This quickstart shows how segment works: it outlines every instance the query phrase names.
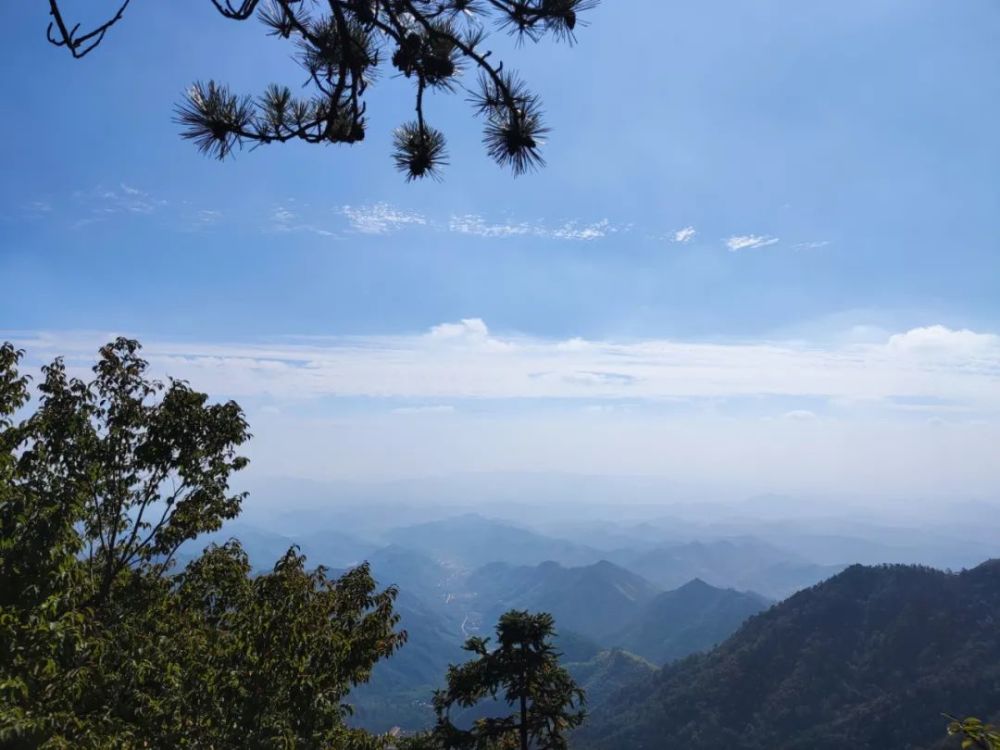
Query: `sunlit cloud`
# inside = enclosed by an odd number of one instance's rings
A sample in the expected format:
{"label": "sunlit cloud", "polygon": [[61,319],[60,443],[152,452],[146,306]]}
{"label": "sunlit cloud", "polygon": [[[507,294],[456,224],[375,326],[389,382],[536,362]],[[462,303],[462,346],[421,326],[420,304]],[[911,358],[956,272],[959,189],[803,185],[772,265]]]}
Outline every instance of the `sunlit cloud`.
{"label": "sunlit cloud", "polygon": [[674,243],[675,242],[683,244],[687,243],[693,239],[697,233],[696,229],[692,226],[688,226],[676,231],[673,236]]}
{"label": "sunlit cloud", "polygon": [[344,205],[338,211],[347,218],[352,230],[365,234],[385,234],[397,231],[405,227],[420,226],[426,226],[427,220],[421,214],[396,208],[384,202],[359,206]]}
{"label": "sunlit cloud", "polygon": [[736,252],[749,249],[757,249],[773,245],[778,243],[779,239],[775,237],[755,235],[738,235],[730,236],[725,242],[728,249],[732,252]]}
{"label": "sunlit cloud", "polygon": [[589,223],[573,221],[554,226],[536,222],[490,222],[475,213],[466,215],[452,216],[447,225],[448,231],[486,238],[532,237],[576,241],[587,241],[600,239],[627,229],[614,224],[607,219]]}
{"label": "sunlit cloud", "polygon": [[[723,343],[657,339],[622,341],[575,338],[559,340],[493,332],[482,319],[472,318],[436,325],[422,334],[299,340],[287,339],[249,344],[174,342],[152,339],[145,341],[147,355],[161,373],[186,378],[209,391],[235,396],[267,395],[290,399],[349,396],[431,399],[635,399],[653,401],[680,398],[715,399],[757,397],[819,398],[841,403],[936,404],[986,411],[1000,409],[1000,338],[995,334],[952,329],[938,325],[899,332],[878,343],[828,344],[758,340]],[[64,354],[89,362],[101,340],[97,335],[35,334],[14,338],[37,359]]]}

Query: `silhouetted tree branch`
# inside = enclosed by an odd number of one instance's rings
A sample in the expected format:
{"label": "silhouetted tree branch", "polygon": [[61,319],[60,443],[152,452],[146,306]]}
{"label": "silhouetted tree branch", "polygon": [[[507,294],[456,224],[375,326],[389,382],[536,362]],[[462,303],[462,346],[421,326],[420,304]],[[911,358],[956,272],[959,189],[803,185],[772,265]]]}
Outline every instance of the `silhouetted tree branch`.
{"label": "silhouetted tree branch", "polygon": [[[574,41],[580,13],[594,7],[599,0],[241,0],[210,0],[218,13],[238,22],[256,16],[269,30],[270,35],[293,42],[312,95],[295,97],[287,86],[271,84],[257,98],[234,93],[224,84],[211,81],[193,83],[176,109],[176,119],[183,127],[182,134],[205,153],[223,160],[246,142],[261,144],[298,140],[310,143],[354,143],[364,139],[367,126],[364,97],[386,57],[399,73],[415,82],[415,119],[398,127],[395,133],[393,159],[408,180],[437,175],[448,160],[444,133],[427,123],[424,93],[429,89],[455,91],[464,72],[477,71],[477,87],[468,91],[477,114],[485,119],[483,142],[492,158],[518,175],[544,163],[539,150],[545,133],[539,99],[484,46],[490,24],[523,40],[538,41],[548,34],[562,41]],[[108,21],[82,34],[79,23],[68,28],[56,0],[50,0],[49,41],[82,59],[103,41],[108,30],[122,19],[130,0],[126,0]]]}

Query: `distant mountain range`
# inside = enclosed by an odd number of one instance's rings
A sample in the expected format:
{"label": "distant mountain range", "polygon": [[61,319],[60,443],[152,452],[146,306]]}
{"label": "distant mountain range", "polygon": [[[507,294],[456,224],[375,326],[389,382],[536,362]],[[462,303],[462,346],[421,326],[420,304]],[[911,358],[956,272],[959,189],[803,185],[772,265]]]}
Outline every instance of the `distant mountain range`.
{"label": "distant mountain range", "polygon": [[466,581],[467,588],[476,592],[483,623],[494,623],[501,613],[510,609],[548,612],[553,615],[559,628],[564,628],[602,642],[632,621],[660,590],[641,577],[607,561],[602,561],[588,566],[566,568],[555,562],[546,562],[540,565],[515,567],[500,562],[487,565],[471,574]]}
{"label": "distant mountain range", "polygon": [[[592,715],[573,743],[582,750],[676,747],[735,749],[930,748],[941,733],[941,711],[978,714],[990,719],[1000,705],[1000,651],[994,631],[1000,630],[996,564],[954,575],[923,567],[845,568],[836,561],[893,559],[894,554],[913,556],[925,547],[930,560],[949,555],[948,545],[911,540],[902,531],[861,526],[854,538],[850,522],[762,521],[750,535],[745,521],[676,524],[669,519],[601,525],[585,518],[540,530],[474,513],[450,514],[443,508],[423,517],[413,509],[381,518],[372,509],[318,508],[313,522],[288,513],[266,527],[238,521],[181,549],[182,562],[208,543],[240,538],[256,570],[268,569],[294,543],[315,563],[342,570],[368,560],[378,584],[398,586],[397,610],[410,637],[404,649],[376,667],[370,682],[351,691],[354,724],[378,731],[425,728],[434,720],[429,697],[443,682],[448,665],[467,659],[460,645],[470,635],[491,635],[499,614],[511,608],[553,613],[564,662],[588,692]],[[707,528],[704,540],[689,536]]]}
{"label": "distant mountain range", "polygon": [[541,534],[525,528],[471,513],[390,530],[385,536],[389,542],[422,552],[428,556],[472,569],[492,562],[501,561],[516,565],[535,565],[547,561],[554,561],[567,565],[584,565],[596,562],[601,558],[600,552],[587,546]]}
{"label": "distant mountain range", "polygon": [[801,592],[752,618],[714,652],[686,659],[623,688],[598,706],[574,739],[574,746],[587,750],[618,750],[622,748],[684,748],[688,750],[826,750],[936,747],[943,737],[944,713],[994,718],[1000,708],[1000,560],[957,574],[916,566],[853,566],[828,581]]}
{"label": "distant mountain range", "polygon": [[699,578],[713,585],[755,591],[768,597],[779,599],[831,576],[843,569],[845,565],[819,565],[808,562],[799,555],[754,538],[738,537],[703,542],[699,541],[664,545],[636,553],[620,553],[614,558],[620,564],[637,573],[664,589],[673,589],[692,579]]}
{"label": "distant mountain range", "polygon": [[[368,728],[383,731],[396,725],[415,730],[433,720],[428,702],[433,689],[441,684],[447,665],[468,658],[459,648],[465,636],[475,634],[490,636],[500,613],[512,608],[552,612],[559,630],[556,643],[566,665],[588,691],[588,703],[592,709],[620,688],[656,671],[656,665],[713,647],[737,629],[744,620],[770,604],[759,595],[721,589],[696,580],[672,592],[662,592],[637,575],[606,561],[573,569],[550,561],[537,566],[486,565],[465,577],[453,577],[454,593],[444,596],[420,576],[438,580],[437,564],[412,551],[393,548],[389,560],[407,569],[399,571],[413,590],[425,593],[420,607],[404,586],[398,600],[402,626],[408,630],[409,642],[397,655],[376,667],[371,683],[352,693],[352,701],[358,702],[357,723]],[[489,705],[457,714],[463,722],[490,713]],[[386,568],[373,561],[376,576],[384,575]]]}

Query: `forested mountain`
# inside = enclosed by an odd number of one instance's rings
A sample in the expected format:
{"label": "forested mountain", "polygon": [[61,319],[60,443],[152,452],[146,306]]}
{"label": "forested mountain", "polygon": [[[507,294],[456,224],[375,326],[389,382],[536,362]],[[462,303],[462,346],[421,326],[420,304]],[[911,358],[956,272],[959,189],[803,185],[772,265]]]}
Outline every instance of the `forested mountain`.
{"label": "forested mountain", "polygon": [[581,688],[585,690],[589,709],[594,710],[623,688],[650,676],[656,672],[656,667],[640,657],[619,649],[613,649],[600,652],[585,662],[567,662],[566,667]]}
{"label": "forested mountain", "polygon": [[675,590],[661,593],[648,602],[630,624],[610,639],[612,643],[659,665],[711,648],[728,638],[748,618],[769,606],[770,602],[757,594],[713,587],[698,578]]}
{"label": "forested mountain", "polygon": [[942,712],[993,717],[1000,705],[1000,560],[956,574],[915,566],[852,567],[828,581],[801,592],[748,621],[736,634],[710,654],[691,657],[620,691],[594,712],[575,738],[575,747],[591,750],[676,747],[691,750],[738,749],[830,750],[934,747],[942,738]]}
{"label": "forested mountain", "polygon": [[487,565],[474,572],[467,581],[467,587],[477,593],[477,601],[484,618],[489,623],[497,613],[511,608],[551,612],[561,627],[602,642],[630,622],[660,590],[639,576],[607,561],[602,561],[592,565],[568,568],[551,561],[534,567],[516,567],[501,563]]}

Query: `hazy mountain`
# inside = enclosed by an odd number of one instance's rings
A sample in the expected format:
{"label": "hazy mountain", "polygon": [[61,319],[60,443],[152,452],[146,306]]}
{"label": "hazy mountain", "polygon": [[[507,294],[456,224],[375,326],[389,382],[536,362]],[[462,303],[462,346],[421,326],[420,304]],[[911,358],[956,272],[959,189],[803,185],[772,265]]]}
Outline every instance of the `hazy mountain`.
{"label": "hazy mountain", "polygon": [[828,581],[799,593],[751,619],[725,643],[707,655],[693,656],[618,692],[594,713],[575,739],[575,747],[594,749],[681,747],[693,750],[738,749],[840,750],[846,748],[929,748],[943,738],[943,712],[991,718],[1000,706],[1000,560],[957,574],[912,566],[852,567]]}
{"label": "hazy mountain", "polygon": [[179,560],[185,561],[197,556],[210,544],[222,544],[231,539],[238,539],[246,552],[254,569],[261,570],[270,570],[276,561],[294,545],[305,555],[310,566],[323,565],[333,568],[346,568],[363,560],[380,545],[355,535],[336,530],[313,530],[307,533],[284,534],[259,526],[238,521],[225,523],[220,530],[204,534],[182,546],[179,552]]}
{"label": "hazy mountain", "polygon": [[607,561],[602,561],[592,565],[568,568],[551,561],[532,567],[516,567],[501,563],[487,565],[474,572],[467,581],[467,586],[477,593],[477,601],[485,622],[493,622],[499,614],[511,608],[548,612],[554,615],[558,628],[573,631],[598,641],[617,632],[634,618],[659,590],[643,578]]}
{"label": "hazy mountain", "polygon": [[804,587],[812,585],[842,570],[844,566],[827,566],[810,563],[799,555],[751,537],[741,537],[703,542],[699,541],[661,546],[634,555],[620,554],[615,560],[664,589],[674,589],[695,578],[699,578],[712,585],[755,591],[771,598],[781,598]]}
{"label": "hazy mountain", "polygon": [[473,568],[497,561],[520,565],[536,565],[545,561],[552,560],[568,565],[582,565],[596,562],[601,556],[597,551],[582,545],[551,537],[501,521],[486,518],[478,514],[471,513],[439,520],[393,529],[385,537],[394,544],[419,551],[436,559]]}
{"label": "hazy mountain", "polygon": [[698,578],[675,590],[661,593],[646,604],[635,619],[610,641],[615,645],[620,646],[656,664],[662,664],[682,658],[696,652],[710,649],[730,636],[751,616],[770,606],[770,602],[757,594],[713,587]]}

